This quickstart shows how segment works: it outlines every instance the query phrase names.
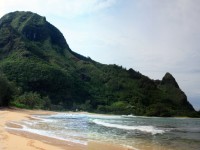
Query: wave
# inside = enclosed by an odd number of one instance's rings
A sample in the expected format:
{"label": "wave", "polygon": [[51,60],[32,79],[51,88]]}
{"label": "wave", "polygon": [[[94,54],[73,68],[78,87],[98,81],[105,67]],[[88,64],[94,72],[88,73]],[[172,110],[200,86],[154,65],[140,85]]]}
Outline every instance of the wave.
{"label": "wave", "polygon": [[5,129],[10,130],[16,131],[20,131],[27,132],[39,135],[44,136],[51,138],[52,138],[63,141],[71,142],[84,145],[87,145],[87,141],[81,140],[76,139],[68,137],[69,138],[64,138],[56,136],[55,135],[43,130],[40,130],[28,128],[28,127],[21,124],[11,122],[14,124],[23,126],[21,127],[23,128],[15,128],[7,126],[5,126]]}
{"label": "wave", "polygon": [[77,114],[73,113],[57,113],[59,114],[49,115],[37,115],[36,117],[40,119],[82,119],[86,118],[86,119],[90,118],[107,119],[121,119],[121,116],[114,115],[110,115],[94,114],[87,114],[75,113]]}
{"label": "wave", "polygon": [[84,114],[72,114],[60,113],[59,114],[51,115],[39,116],[37,116],[42,118],[45,119],[73,119],[84,118],[88,116]]}
{"label": "wave", "polygon": [[89,114],[88,116],[89,118],[93,118],[94,120],[94,118],[99,119],[121,119],[121,116],[117,115],[112,115],[98,114]]}
{"label": "wave", "polygon": [[153,135],[157,134],[161,134],[165,132],[164,130],[158,129],[152,126],[131,126],[123,125],[115,124],[107,123],[96,119],[92,121],[94,122],[93,123],[103,126],[107,127],[120,129],[127,130],[138,130],[143,132],[147,132],[153,134]]}
{"label": "wave", "polygon": [[129,118],[134,118],[139,117],[131,114],[129,115],[123,115],[120,117]]}

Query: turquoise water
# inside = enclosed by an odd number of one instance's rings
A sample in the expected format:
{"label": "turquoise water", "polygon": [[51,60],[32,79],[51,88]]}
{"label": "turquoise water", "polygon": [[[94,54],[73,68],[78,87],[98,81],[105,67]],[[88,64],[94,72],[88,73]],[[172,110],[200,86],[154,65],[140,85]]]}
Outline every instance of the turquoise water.
{"label": "turquoise water", "polygon": [[24,121],[22,122],[23,126],[22,130],[48,136],[73,142],[87,145],[88,141],[99,141],[106,142],[123,145],[137,149],[146,148],[162,149],[173,150],[196,150],[200,149],[200,119],[184,118],[172,118],[150,117],[123,116],[109,115],[78,114],[77,114],[61,113],[63,114],[49,115],[39,115],[33,116],[42,120],[36,120]]}

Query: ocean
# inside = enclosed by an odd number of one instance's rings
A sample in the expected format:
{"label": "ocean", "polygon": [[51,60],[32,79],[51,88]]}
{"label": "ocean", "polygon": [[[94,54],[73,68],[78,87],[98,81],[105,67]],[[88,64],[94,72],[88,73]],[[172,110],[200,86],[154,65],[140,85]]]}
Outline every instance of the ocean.
{"label": "ocean", "polygon": [[[37,118],[30,120],[24,120],[19,123],[24,127],[21,129],[13,129],[14,130],[21,130],[62,140],[70,141],[76,143],[87,145],[88,141],[94,141],[103,142],[125,146],[132,148],[136,150],[144,149],[167,150],[200,150],[200,119],[196,118],[173,118],[151,117],[136,116],[130,115],[126,116],[112,115],[104,115],[81,113],[60,113],[55,115],[33,115],[33,118]],[[11,129],[13,128],[9,127],[7,128]]]}

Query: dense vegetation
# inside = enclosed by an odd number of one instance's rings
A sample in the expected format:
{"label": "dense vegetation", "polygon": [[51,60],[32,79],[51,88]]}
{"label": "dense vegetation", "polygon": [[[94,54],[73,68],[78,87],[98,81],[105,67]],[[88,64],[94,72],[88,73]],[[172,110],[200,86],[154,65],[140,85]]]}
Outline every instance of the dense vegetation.
{"label": "dense vegetation", "polygon": [[60,31],[52,25],[46,21],[46,18],[30,12],[13,12],[2,17],[0,21],[0,71],[3,73],[0,77],[0,105],[6,105],[10,104],[18,107],[34,109],[35,108],[59,110],[82,110],[102,113],[129,114],[155,116],[194,116],[198,114],[187,100],[186,95],[182,92],[174,78],[170,73],[166,73],[162,80],[154,81],[132,69],[127,70],[121,66],[113,65],[104,65],[76,53],[72,51],[69,47]]}

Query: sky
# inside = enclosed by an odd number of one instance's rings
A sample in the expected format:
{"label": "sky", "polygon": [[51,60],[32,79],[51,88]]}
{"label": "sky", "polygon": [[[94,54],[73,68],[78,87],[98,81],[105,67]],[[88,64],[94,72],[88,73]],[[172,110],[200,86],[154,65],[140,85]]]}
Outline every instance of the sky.
{"label": "sky", "polygon": [[29,0],[0,0],[0,17],[10,12],[17,11],[31,11],[46,17],[47,20],[58,28],[63,34],[72,50],[85,56],[88,56],[97,61],[104,64],[116,64],[124,67],[128,69],[132,68],[153,79],[162,79],[166,72],[170,72],[175,78],[181,88],[186,94],[189,100],[196,110],[200,110],[200,25],[200,0],[114,0]]}

